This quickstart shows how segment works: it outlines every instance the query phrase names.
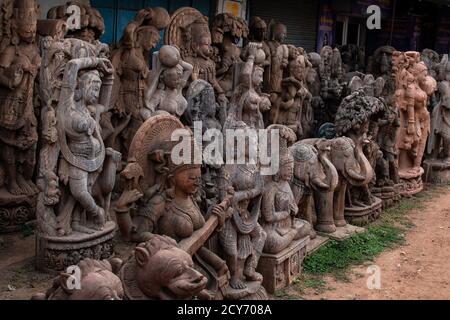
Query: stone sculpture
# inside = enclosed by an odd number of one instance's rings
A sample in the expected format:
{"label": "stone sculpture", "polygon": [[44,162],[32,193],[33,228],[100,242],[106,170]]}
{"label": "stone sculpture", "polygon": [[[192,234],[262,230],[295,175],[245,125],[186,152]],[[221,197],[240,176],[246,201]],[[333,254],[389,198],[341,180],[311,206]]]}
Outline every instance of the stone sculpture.
{"label": "stone sculpture", "polygon": [[306,56],[301,54],[299,49],[291,45],[288,45],[289,53],[289,61],[287,69],[287,75],[282,82],[282,92],[278,101],[274,104],[279,105],[279,108],[272,108],[272,123],[277,123],[285,125],[292,129],[296,134],[297,140],[311,136],[314,117],[313,110],[311,104],[312,97],[305,83],[307,71],[311,66]]}
{"label": "stone sculpture", "polygon": [[230,107],[228,113],[228,117],[223,127],[232,127],[237,122],[242,121],[251,128],[258,129],[265,129],[262,112],[269,110],[271,105],[268,95],[258,93],[257,88],[262,84],[264,69],[257,63],[263,60],[257,60],[258,57],[262,57],[258,54],[261,50],[261,45],[252,42],[249,46],[247,60],[242,69],[239,79],[239,84],[236,88],[230,103]]}
{"label": "stone sculpture", "polygon": [[37,120],[35,116],[33,103],[34,83],[41,63],[41,59],[35,40],[36,34],[38,10],[36,2],[31,0],[8,0],[2,2],[0,16],[2,23],[0,30],[1,37],[0,52],[0,150],[0,232],[9,231],[14,231],[34,217],[38,189],[32,180],[36,165],[37,131]]}
{"label": "stone sculpture", "polygon": [[184,7],[179,9],[172,14],[170,22],[165,33],[165,44],[177,46],[180,50],[182,59],[193,66],[192,80],[201,79],[210,83],[214,88],[217,100],[221,108],[218,112],[221,123],[224,123],[226,116],[226,111],[228,100],[224,90],[217,79],[216,70],[216,65],[213,59],[214,51],[212,47],[212,42],[211,35],[208,24],[208,19],[197,10],[190,7]]}
{"label": "stone sculpture", "polygon": [[[385,108],[383,101],[375,97],[381,93],[384,83],[382,77],[375,80],[372,75],[367,75],[362,79],[356,76],[350,81],[349,86],[352,93],[348,96],[344,98],[337,111],[335,125],[337,136],[347,136],[353,140],[358,151],[363,151],[362,160],[368,162],[371,172],[371,179],[366,182],[370,182],[374,176],[374,168],[377,160],[381,155],[378,151],[379,148],[374,139],[369,134],[370,125],[378,115],[384,112]],[[381,200],[373,196],[370,191],[368,183],[362,186],[348,187],[351,191],[347,197],[346,216],[347,220],[356,224],[362,224],[368,222],[377,218],[381,211]]]}
{"label": "stone sculpture", "polygon": [[159,51],[158,54],[159,65],[146,93],[145,94],[145,108],[142,108],[140,112],[142,119],[146,120],[158,111],[165,111],[180,118],[185,113],[187,106],[187,102],[182,93],[183,89],[191,75],[193,67],[189,63],[182,61],[179,51],[176,47],[164,45]]}
{"label": "stone sculpture", "polygon": [[103,46],[90,44],[82,40],[74,39],[58,40],[50,36],[43,39],[44,56],[46,65],[41,70],[40,80],[41,100],[47,103],[44,107],[42,117],[42,128],[43,144],[40,154],[38,181],[41,191],[38,196],[37,211],[38,228],[37,245],[37,267],[42,270],[61,270],[70,265],[77,264],[81,258],[105,259],[112,254],[112,238],[114,237],[115,223],[110,219],[109,212],[111,193],[114,186],[116,170],[121,158],[120,153],[110,148],[105,148],[101,134],[100,115],[108,110],[113,81],[113,67],[108,59],[97,57],[102,55]]}
{"label": "stone sculpture", "polygon": [[430,117],[427,107],[429,97],[436,89],[437,83],[432,77],[428,76],[427,67],[423,62],[420,62],[420,54],[414,51],[402,52],[395,51],[393,54],[393,69],[396,75],[396,96],[395,103],[400,112],[400,126],[399,133],[397,137],[397,147],[399,150],[399,175],[401,187],[401,194],[405,196],[409,196],[420,192],[423,188],[422,175],[424,171],[421,165],[423,155],[426,147],[426,143],[430,130]]}
{"label": "stone sculpture", "polygon": [[287,29],[285,25],[279,22],[271,21],[269,28],[269,40],[267,44],[270,50],[271,63],[266,78],[266,82],[265,86],[270,94],[270,100],[272,104],[270,122],[274,123],[275,118],[279,111],[280,105],[280,97],[282,93],[283,74],[289,63],[289,51],[288,46],[284,44],[287,34]]}
{"label": "stone sculpture", "polygon": [[[294,195],[295,201],[299,208],[299,216],[310,223],[318,231],[328,233],[332,233],[336,231],[333,213],[333,196],[339,180],[338,172],[331,162],[331,141],[323,139],[307,139],[297,142],[289,148],[294,160],[294,171],[293,178],[290,182],[291,187]],[[313,238],[314,234],[310,237]]]}
{"label": "stone sculpture", "polygon": [[341,54],[341,58],[342,62],[343,70],[344,73],[355,72],[355,71],[364,72],[365,68],[365,48],[352,44],[342,45],[338,48]]}
{"label": "stone sculpture", "polygon": [[294,159],[289,151],[288,146],[296,140],[296,135],[293,130],[281,125],[270,125],[267,130],[278,130],[280,136],[279,161],[279,170],[275,175],[269,176],[265,183],[262,195],[260,223],[267,235],[258,269],[262,273],[264,286],[268,291],[272,293],[277,289],[284,287],[290,284],[294,278],[300,273],[303,259],[306,253],[306,248],[312,227],[307,221],[296,218],[299,209],[296,202],[289,182],[293,178],[294,163]]}
{"label": "stone sculpture", "polygon": [[149,82],[153,79],[159,80],[158,75],[152,75],[149,67],[150,53],[157,45],[160,39],[160,31],[164,29],[169,23],[170,17],[165,8],[146,8],[139,11],[134,19],[128,23],[121,40],[116,48],[112,52],[112,63],[115,69],[114,91],[111,100],[112,109],[110,116],[114,131],[106,140],[106,145],[110,146],[120,151],[123,155],[124,160],[127,160],[128,149],[137,130],[143,122],[141,115],[141,111],[144,107],[146,94],[149,90]]}
{"label": "stone sculpture", "polygon": [[312,130],[313,135],[317,135],[318,130],[321,125],[325,123],[325,107],[324,102],[321,96],[321,86],[320,71],[321,59],[320,54],[313,52],[306,54],[311,65],[311,67],[307,69],[306,82],[308,89],[311,94],[312,98],[311,102],[311,106],[313,113],[314,124]]}
{"label": "stone sculpture", "polygon": [[240,41],[248,37],[249,30],[246,21],[242,18],[236,17],[229,13],[223,13],[215,16],[214,20],[213,20],[211,32],[213,45],[216,50],[216,74],[219,84],[229,99],[233,93],[237,80],[237,74],[236,69],[238,64],[242,62],[241,57],[241,50],[238,45]]}
{"label": "stone sculpture", "polygon": [[[115,208],[118,224],[124,239],[139,242],[147,241],[155,233],[169,236],[178,242],[179,247],[194,257],[196,269],[208,278],[207,288],[198,295],[202,299],[220,299],[228,297],[226,288],[228,284],[227,277],[228,270],[224,261],[205,247],[207,241],[217,228],[223,226],[231,200],[231,195],[226,196],[221,203],[212,205],[203,215],[195,197],[201,184],[201,163],[190,158],[188,162],[177,164],[171,160],[171,154],[174,147],[178,142],[171,141],[172,134],[175,130],[184,128],[180,121],[175,117],[165,112],[160,114],[150,117],[137,132],[130,149],[128,165],[122,173],[127,181],[127,186],[118,201]],[[194,155],[201,152],[192,140],[191,133],[187,132],[185,138],[191,141]]]}
{"label": "stone sculpture", "polygon": [[437,67],[438,90],[437,92],[438,102],[432,111],[431,122],[431,130],[427,148],[427,158],[424,162],[425,176],[426,181],[436,183],[447,183],[450,179],[449,168],[450,170],[450,83],[450,63],[448,60],[448,55],[446,55]]}
{"label": "stone sculpture", "polygon": [[271,58],[270,49],[267,43],[267,39],[268,27],[265,21],[259,17],[255,17],[250,21],[249,30],[249,44],[246,45],[242,51],[241,56],[243,61],[247,61],[248,51],[250,47],[250,43],[256,43],[260,45],[261,49],[264,54],[260,54],[261,58],[256,57],[257,64],[261,65],[264,69],[265,74],[271,63]]}
{"label": "stone sculpture", "polygon": [[219,235],[220,243],[223,249],[223,255],[230,271],[229,294],[236,298],[256,299],[261,297],[263,300],[266,295],[264,288],[262,286],[263,277],[260,273],[256,272],[257,265],[263,249],[266,238],[266,233],[259,223],[258,220],[260,216],[262,194],[264,182],[259,170],[259,165],[250,163],[251,148],[255,148],[256,144],[247,130],[252,129],[242,121],[227,122],[224,129],[241,129],[249,137],[245,147],[245,163],[241,164],[227,164],[225,168],[230,178],[231,185],[234,189],[233,204],[231,208],[231,218],[225,222],[223,229]]}
{"label": "stone sculpture", "polygon": [[[334,122],[334,118],[342,98],[343,91],[343,87],[342,83],[343,79],[343,73],[340,53],[337,48],[333,49],[329,46],[324,46],[320,52],[321,60],[319,68],[319,74],[321,82],[321,96],[325,104],[325,117],[324,122]],[[323,124],[319,122],[319,126]]]}
{"label": "stone sculpture", "polygon": [[69,1],[64,5],[56,6],[50,9],[47,14],[47,19],[62,19],[66,20],[72,15],[68,12],[67,8],[75,4],[80,10],[81,15],[80,18],[80,28],[75,28],[71,30],[68,30],[67,37],[76,38],[91,43],[95,45],[99,44],[99,40],[105,31],[105,26],[103,18],[97,9],[77,1]]}
{"label": "stone sculpture", "polygon": [[79,262],[77,265],[80,271],[80,279],[79,288],[73,283],[74,275],[62,271],[59,276],[54,279],[52,287],[44,294],[37,294],[32,297],[32,300],[122,300],[124,297],[124,291],[121,280],[115,273],[117,273],[117,268],[123,262],[119,259],[115,258],[111,262],[106,260],[101,261],[88,258]]}

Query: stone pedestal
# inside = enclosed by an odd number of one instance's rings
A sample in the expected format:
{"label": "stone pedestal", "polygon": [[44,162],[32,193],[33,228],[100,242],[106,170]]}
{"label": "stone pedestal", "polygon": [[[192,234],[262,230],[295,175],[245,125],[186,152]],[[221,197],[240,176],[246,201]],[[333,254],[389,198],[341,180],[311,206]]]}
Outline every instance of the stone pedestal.
{"label": "stone pedestal", "polygon": [[308,256],[312,254],[329,241],[329,239],[326,235],[328,234],[324,234],[322,235],[315,235],[317,236],[313,239],[311,239],[307,245],[306,253]]}
{"label": "stone pedestal", "polygon": [[269,298],[265,289],[260,281],[251,281],[249,282],[245,282],[248,288],[242,289],[234,289],[229,286],[226,289],[224,293],[224,300],[268,300]]}
{"label": "stone pedestal", "polygon": [[400,191],[400,186],[399,184],[391,186],[375,187],[371,188],[372,195],[382,200],[382,209],[386,209],[398,204],[401,198]]}
{"label": "stone pedestal", "polygon": [[341,227],[337,227],[335,232],[331,233],[318,233],[321,235],[330,239],[337,241],[341,241],[345,240],[349,238],[354,234],[363,232],[367,229],[349,224],[344,225],[346,226]]}
{"label": "stone pedestal", "polygon": [[445,162],[441,160],[428,159],[423,162],[424,174],[424,178],[426,182],[436,184],[448,184],[450,181],[450,162]]}
{"label": "stone pedestal", "polygon": [[23,224],[35,218],[36,196],[31,196],[21,195],[17,196],[15,195],[11,195],[6,189],[2,188],[0,191],[0,233],[19,231]]}
{"label": "stone pedestal", "polygon": [[423,168],[416,170],[411,170],[411,172],[405,171],[406,172],[399,171],[400,184],[399,184],[401,196],[408,197],[417,194],[423,190],[423,185],[422,176],[424,172]]}
{"label": "stone pedestal", "polygon": [[377,219],[381,213],[382,209],[382,200],[374,196],[374,202],[370,205],[363,207],[346,207],[344,212],[345,218],[347,222],[353,225],[359,226],[363,226]]}
{"label": "stone pedestal", "polygon": [[59,272],[72,265],[78,264],[82,259],[89,258],[99,260],[111,258],[113,254],[113,239],[115,235],[116,224],[112,221],[108,221],[105,225],[103,230],[92,234],[88,234],[75,232],[69,236],[61,237],[48,237],[37,234],[36,245],[36,262],[38,270],[46,272]]}
{"label": "stone pedestal", "polygon": [[272,294],[277,290],[281,289],[289,285],[293,281],[295,277],[299,275],[302,269],[302,264],[306,254],[306,248],[310,240],[309,236],[302,239],[294,241],[284,250],[277,254],[262,254],[260,258],[257,270],[259,272],[263,275],[263,286],[268,292]]}

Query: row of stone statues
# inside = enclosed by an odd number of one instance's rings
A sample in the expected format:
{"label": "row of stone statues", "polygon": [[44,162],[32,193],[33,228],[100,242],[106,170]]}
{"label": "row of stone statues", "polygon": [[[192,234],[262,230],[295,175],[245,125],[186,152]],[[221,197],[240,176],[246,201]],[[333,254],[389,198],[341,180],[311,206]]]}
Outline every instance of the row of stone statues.
{"label": "row of stone statues", "polygon": [[[41,270],[62,271],[78,263],[87,285],[79,292],[67,287],[68,274],[63,271],[49,291],[35,299],[148,299],[260,299],[289,284],[300,271],[307,244],[317,233],[331,234],[348,223],[364,224],[379,217],[382,206],[389,206],[403,195],[415,194],[423,188],[421,163],[428,139],[429,160],[425,161],[426,175],[441,177],[447,173],[450,144],[448,140],[449,62],[445,56],[440,63],[430,52],[400,52],[388,46],[377,49],[371,59],[370,73],[361,74],[361,67],[343,68],[340,50],[326,46],[318,54],[284,43],[287,32],[285,24],[254,18],[250,23],[226,13],[215,16],[210,31],[208,19],[194,8],[180,8],[170,16],[164,8],[142,8],[125,29],[121,41],[110,48],[98,40],[104,31],[103,19],[96,9],[80,4],[83,22],[80,30],[70,30],[65,22],[67,5],[50,9],[47,20],[37,20],[37,8],[34,0],[5,0],[2,4],[0,67],[1,218],[0,223],[26,222],[36,209],[37,227],[37,267]],[[244,149],[244,163],[227,163],[194,158],[215,144],[212,140],[200,144],[193,133],[201,120],[201,135],[213,128],[225,137],[235,130],[249,136]],[[250,138],[253,129],[279,133],[279,145],[272,138],[267,141],[279,156],[279,170],[263,176],[264,165],[251,157],[262,145]],[[194,152],[180,163],[172,158],[178,144],[172,140],[178,130],[184,130],[182,137]],[[117,228],[124,243],[137,243],[127,260],[112,258]],[[159,42],[161,30],[165,30],[164,45],[150,57]],[[98,283],[104,284],[101,292],[95,290]],[[248,38],[242,50],[237,44]]]}

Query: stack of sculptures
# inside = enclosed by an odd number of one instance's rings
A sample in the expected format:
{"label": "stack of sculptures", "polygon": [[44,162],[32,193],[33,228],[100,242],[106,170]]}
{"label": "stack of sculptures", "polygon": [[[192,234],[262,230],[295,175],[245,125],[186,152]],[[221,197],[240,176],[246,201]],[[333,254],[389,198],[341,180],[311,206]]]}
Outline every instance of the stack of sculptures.
{"label": "stack of sculptures", "polygon": [[[99,11],[76,1],[50,9],[47,20],[39,20],[36,0],[3,0],[0,12],[0,149],[0,231],[11,231],[30,220],[36,211],[36,267],[42,271],[63,271],[46,293],[32,297],[41,300],[114,299],[266,299],[268,293],[286,287],[300,273],[308,242],[319,234],[334,238],[348,223],[362,225],[377,218],[384,207],[421,190],[424,170],[426,182],[449,183],[450,179],[450,63],[446,55],[442,59],[432,50],[400,52],[389,46],[379,47],[371,58],[368,74],[363,74],[363,53],[351,45],[339,50],[325,45],[319,54],[285,43],[287,31],[284,24],[255,17],[248,28],[245,20],[226,13],[215,16],[210,32],[207,18],[194,8],[179,8],[171,17],[164,8],[142,8],[125,29],[121,41],[111,49],[98,40],[106,29]],[[279,155],[278,172],[269,172],[259,157],[262,149],[278,146],[271,156]],[[68,286],[67,266],[78,265],[82,273],[80,291]],[[81,13],[81,29],[68,29],[68,6],[77,4]],[[120,258],[112,257],[116,227],[130,252]],[[254,133],[265,129],[271,141],[257,141]],[[235,159],[242,155],[244,161],[225,162],[224,149]],[[112,190],[119,185],[116,174],[121,178],[118,198],[112,203]],[[165,44],[150,57],[151,52],[156,48],[165,29]],[[211,137],[212,132],[227,142],[226,148]],[[218,153],[210,158],[204,155],[219,144]],[[427,156],[421,169],[428,138]],[[234,148],[228,148],[230,134]],[[279,146],[273,135],[279,133]]]}
{"label": "stack of sculptures", "polygon": [[223,13],[215,16],[211,30],[213,47],[216,51],[215,57],[216,71],[216,76],[220,85],[228,99],[232,97],[231,96],[237,83],[238,73],[236,69],[241,62],[241,50],[238,45],[240,41],[248,37],[249,30],[246,21],[242,18],[236,17],[229,13]]}
{"label": "stack of sculptures", "polygon": [[[376,117],[380,114],[384,113],[385,106],[382,100],[375,97],[380,95],[384,85],[384,81],[381,77],[374,81],[373,75],[367,75],[362,79],[357,76],[353,77],[349,84],[350,94],[344,98],[337,111],[335,123],[335,128],[337,136],[346,136],[353,140],[360,163],[360,168],[366,174],[354,176],[355,180],[359,180],[359,183],[350,185],[348,194],[346,197],[345,217],[350,223],[360,225],[365,224],[376,219],[381,212],[382,203],[380,199],[372,195],[369,185],[373,180],[375,176],[374,170],[377,160],[382,156],[374,136],[372,135],[376,134]],[[368,133],[371,128],[371,134]]]}
{"label": "stack of sculptures", "polygon": [[437,103],[432,110],[431,121],[431,130],[427,148],[427,158],[424,162],[425,178],[426,182],[439,183],[448,183],[450,180],[450,119],[450,63],[448,59],[448,55],[445,55],[436,69],[437,73],[438,89],[436,93]]}
{"label": "stack of sculptures", "polygon": [[217,78],[216,65],[213,59],[214,55],[214,51],[212,47],[212,39],[208,24],[208,19],[197,10],[189,7],[185,7],[179,9],[173,13],[165,34],[164,44],[168,45],[172,45],[180,48],[181,58],[193,66],[193,70],[190,82],[197,79],[201,79],[210,83],[213,87],[220,107],[217,111],[217,116],[223,125],[226,118],[226,112],[228,101],[226,96],[226,92],[222,87]]}
{"label": "stack of sculptures", "polygon": [[342,45],[338,48],[341,54],[341,56],[343,71],[345,73],[356,72],[354,71],[364,72],[365,68],[365,48],[352,44]]}
{"label": "stack of sculptures", "polygon": [[[129,23],[125,29],[121,40],[117,46],[112,52],[111,60],[115,70],[114,88],[111,103],[113,107],[108,115],[114,130],[108,135],[104,134],[105,142],[107,146],[114,148],[122,153],[124,161],[127,159],[128,149],[137,130],[141,126],[145,119],[142,119],[141,113],[146,104],[146,95],[149,90],[151,80],[157,84],[159,78],[159,74],[152,74],[149,67],[150,53],[157,45],[160,39],[160,31],[169,25],[170,16],[164,8],[147,8],[139,11],[134,19]],[[155,85],[153,92],[157,89]]]}
{"label": "stack of sculptures", "polygon": [[37,129],[37,121],[34,111],[34,84],[41,62],[38,47],[35,41],[36,35],[38,10],[35,0],[9,0],[2,2],[0,16],[2,23],[0,31],[1,36],[0,53],[0,165],[0,232],[13,231],[19,228],[34,217],[38,189],[32,180],[35,172],[36,160],[36,151],[38,138]]}
{"label": "stack of sculptures", "polygon": [[271,293],[290,284],[296,276],[300,274],[303,260],[306,255],[306,245],[308,244],[312,227],[307,221],[296,218],[299,210],[293,192],[289,183],[293,177],[294,165],[294,158],[288,148],[296,139],[296,134],[288,127],[280,125],[270,125],[267,130],[278,130],[280,138],[279,149],[279,171],[274,175],[268,176],[262,192],[260,223],[267,235],[258,269],[263,276],[264,287]]}
{"label": "stack of sculptures", "polygon": [[110,217],[109,211],[111,196],[115,181],[115,173],[122,155],[113,149],[105,147],[102,139],[100,121],[102,114],[108,111],[113,83],[113,67],[108,59],[102,57],[104,53],[104,45],[97,45],[74,38],[62,39],[57,36],[62,33],[56,30],[55,36],[49,35],[41,40],[44,63],[40,71],[40,99],[42,104],[41,123],[42,145],[39,156],[38,183],[40,190],[37,203],[37,267],[42,270],[61,270],[78,263],[82,258],[104,259],[110,257],[113,251],[112,243],[116,226]]}
{"label": "stack of sculptures", "polygon": [[420,53],[412,51],[404,52],[395,51],[393,54],[393,67],[396,77],[396,84],[395,103],[400,112],[400,126],[399,133],[397,137],[397,147],[399,151],[398,161],[401,192],[402,196],[409,196],[419,192],[423,189],[422,174],[425,172],[421,166],[422,158],[424,154],[427,140],[430,130],[430,117],[427,107],[429,98],[436,89],[437,85],[436,81],[428,75],[427,67],[424,63],[420,61]]}
{"label": "stack of sculptures", "polygon": [[343,92],[343,74],[341,58],[339,50],[337,48],[333,49],[329,46],[324,46],[321,51],[320,54],[321,59],[319,69],[321,96],[325,106],[324,110],[325,114],[321,116],[324,118],[323,122],[319,123],[318,128],[325,122],[334,122],[336,112],[342,98]]}

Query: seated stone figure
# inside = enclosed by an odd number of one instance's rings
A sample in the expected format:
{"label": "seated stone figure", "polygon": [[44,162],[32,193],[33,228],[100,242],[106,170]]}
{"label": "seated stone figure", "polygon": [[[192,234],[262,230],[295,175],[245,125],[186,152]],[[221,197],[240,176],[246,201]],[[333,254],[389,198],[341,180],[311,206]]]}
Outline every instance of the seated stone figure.
{"label": "seated stone figure", "polygon": [[271,125],[268,130],[279,128],[285,144],[280,147],[280,165],[278,173],[269,177],[264,187],[263,191],[260,222],[267,234],[267,238],[264,247],[264,253],[276,254],[289,246],[292,241],[308,236],[311,229],[310,224],[303,220],[296,219],[295,217],[299,211],[292,191],[289,182],[293,178],[294,161],[293,156],[289,153],[286,145],[287,141],[294,142],[296,137],[295,132],[287,127],[279,125]]}

